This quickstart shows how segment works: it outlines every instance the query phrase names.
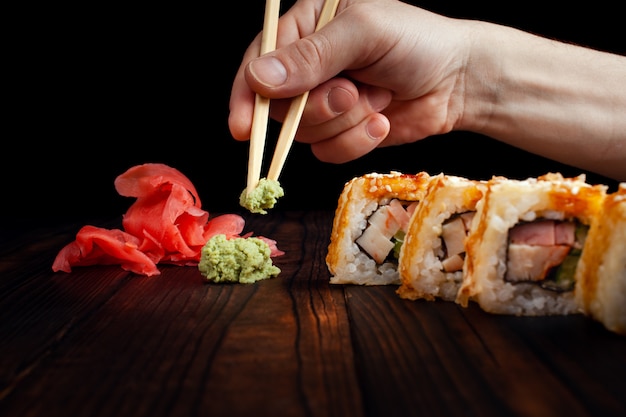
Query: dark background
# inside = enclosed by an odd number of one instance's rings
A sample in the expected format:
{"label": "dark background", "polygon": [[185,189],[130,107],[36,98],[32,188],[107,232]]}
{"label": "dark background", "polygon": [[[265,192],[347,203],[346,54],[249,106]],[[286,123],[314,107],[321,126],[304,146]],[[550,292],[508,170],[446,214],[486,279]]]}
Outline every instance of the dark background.
{"label": "dark background", "polygon": [[[106,3],[67,7],[52,6],[16,12],[14,28],[9,39],[12,48],[3,65],[11,74],[5,77],[6,104],[1,163],[5,185],[1,205],[3,224],[38,223],[122,215],[133,201],[116,193],[113,183],[115,177],[134,165],[157,161],[179,169],[196,185],[205,210],[212,213],[241,211],[237,200],[246,183],[248,143],[232,140],[227,125],[230,86],[244,50],[262,26],[264,0],[233,0],[214,5],[155,4],[137,5]],[[475,134],[456,132],[405,146],[377,150],[359,160],[339,166],[316,161],[306,145],[295,143],[280,179],[286,194],[276,207],[288,209],[334,208],[345,181],[371,171],[442,172],[483,179],[495,174],[521,178],[556,171],[575,176],[583,171],[543,159]],[[500,2],[455,0],[414,2],[430,10],[457,17],[482,19],[505,24],[546,36],[619,53],[626,53],[622,17],[617,3],[603,0],[582,6],[563,1]],[[270,161],[278,126],[270,124],[265,163]],[[589,181],[615,186],[610,180],[587,172]],[[284,11],[293,1],[281,2]]]}

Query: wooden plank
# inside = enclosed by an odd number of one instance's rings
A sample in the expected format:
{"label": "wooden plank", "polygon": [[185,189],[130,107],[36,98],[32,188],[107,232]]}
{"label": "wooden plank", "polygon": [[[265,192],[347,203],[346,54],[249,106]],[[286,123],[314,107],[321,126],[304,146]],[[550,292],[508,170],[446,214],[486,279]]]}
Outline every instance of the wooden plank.
{"label": "wooden plank", "polygon": [[605,330],[589,319],[580,315],[549,317],[515,317],[491,315],[482,311],[474,304],[465,309],[450,302],[437,302],[398,300],[392,287],[352,287],[347,289],[349,310],[355,342],[355,356],[358,363],[363,395],[374,415],[460,415],[500,416],[505,415],[621,415],[626,411],[625,384],[623,380],[623,359],[624,339]]}
{"label": "wooden plank", "polygon": [[[206,397],[206,405],[215,404],[211,409],[213,415],[244,415],[253,411],[257,415],[330,416],[361,415],[361,403],[352,354],[348,320],[342,290],[328,287],[329,276],[324,261],[330,228],[329,215],[277,213],[279,228],[271,230],[270,236],[278,240],[287,252],[275,261],[281,269],[281,274],[276,278],[259,286],[259,294],[240,316],[241,328],[231,333],[212,369],[210,394]],[[241,372],[255,371],[245,378],[243,387],[240,373],[233,375],[234,364],[246,363]],[[232,396],[232,389],[234,385],[242,387],[243,396]],[[250,222],[250,227],[256,230],[256,223]],[[248,362],[256,362],[256,368]]]}
{"label": "wooden plank", "polygon": [[480,416],[626,416],[626,339],[605,330],[600,324],[582,316],[527,318],[489,315],[472,304],[466,309],[450,302],[402,301],[391,287],[330,286],[325,260],[333,212],[274,212],[264,216],[248,216],[245,231],[274,238],[286,253],[275,261],[282,271],[278,277],[248,285],[205,284],[196,267],[161,266],[161,276],[143,277],[130,274],[115,266],[80,267],[70,274],[53,274],[50,266],[55,254],[77,229],[59,228],[3,244],[0,262],[0,415],[39,416],[186,416],[201,415],[222,416],[409,416],[413,415]]}
{"label": "wooden plank", "polygon": [[[70,274],[52,274],[47,265],[37,276],[37,283],[23,290],[33,301],[29,304],[21,304],[25,295],[0,307],[12,307],[16,336],[4,340],[16,350],[4,358],[7,363],[23,364],[24,345],[38,346],[27,360],[29,371],[20,375],[19,369],[5,368],[6,378],[13,381],[4,387],[4,406],[21,415],[49,413],[63,404],[63,413],[74,415],[111,415],[123,410],[136,415],[192,415],[200,410],[211,410],[211,415],[234,415],[254,412],[258,415],[342,415],[359,409],[360,403],[351,354],[348,324],[342,291],[328,288],[328,274],[323,265],[325,239],[314,239],[303,247],[307,235],[329,234],[327,216],[277,216],[272,224],[249,222],[248,227],[265,226],[261,230],[292,247],[277,264],[284,270],[279,277],[250,285],[205,284],[196,268],[161,266],[162,275],[155,277],[141,277],[126,273],[114,266],[77,268]],[[52,315],[56,324],[50,332],[41,331],[49,324],[41,319]]]}

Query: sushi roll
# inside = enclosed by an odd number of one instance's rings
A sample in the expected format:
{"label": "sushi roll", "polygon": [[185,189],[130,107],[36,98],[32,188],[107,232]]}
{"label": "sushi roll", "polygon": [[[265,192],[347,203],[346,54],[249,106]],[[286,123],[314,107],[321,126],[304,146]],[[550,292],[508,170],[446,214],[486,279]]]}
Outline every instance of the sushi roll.
{"label": "sushi roll", "polygon": [[413,210],[425,194],[430,175],[425,172],[414,174],[406,174],[393,171],[385,174],[370,173],[353,179],[346,183],[339,198],[333,222],[330,241],[326,258],[326,263],[331,274],[330,284],[382,285],[400,285],[400,280],[397,268],[399,252]]}
{"label": "sushi roll", "polygon": [[577,265],[583,249],[587,231],[599,212],[607,190],[606,185],[589,185],[584,175],[567,179],[557,173],[549,173],[540,177],[521,180],[495,178],[489,181],[485,194],[477,205],[476,215],[467,239],[463,281],[455,302],[467,307],[469,300],[476,301],[482,309],[490,313],[532,316],[580,313],[575,295],[576,289],[575,277]]}
{"label": "sushi roll", "polygon": [[604,202],[601,213],[591,227],[588,233],[584,249],[576,273],[576,295],[583,312],[600,322],[609,330],[626,336],[626,183],[621,183],[617,191],[607,196]]}
{"label": "sushi roll", "polygon": [[411,218],[405,240],[401,248],[398,267],[401,280],[401,284],[397,291],[401,298],[434,300],[438,298],[448,301],[454,301],[462,281],[465,252],[465,240],[474,216],[476,205],[482,197],[486,187],[486,182],[472,180],[461,177],[439,174],[431,179],[425,197]]}

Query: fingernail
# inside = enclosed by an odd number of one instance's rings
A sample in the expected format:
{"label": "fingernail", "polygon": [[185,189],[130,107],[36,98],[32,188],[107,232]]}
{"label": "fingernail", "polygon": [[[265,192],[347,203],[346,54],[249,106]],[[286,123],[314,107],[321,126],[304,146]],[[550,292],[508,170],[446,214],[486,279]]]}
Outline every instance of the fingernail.
{"label": "fingernail", "polygon": [[368,100],[373,110],[379,112],[386,108],[389,104],[391,102],[392,96],[391,92],[387,90],[381,89],[377,89],[375,90],[370,90],[368,93]]}
{"label": "fingernail", "polygon": [[285,83],[287,79],[287,71],[281,62],[277,59],[273,57],[262,57],[251,62],[249,69],[253,76],[260,82],[269,87],[276,87]]}
{"label": "fingernail", "polygon": [[332,112],[336,114],[341,114],[348,110],[352,107],[355,100],[351,93],[347,90],[343,88],[336,87],[329,90],[327,98],[329,107]]}
{"label": "fingernail", "polygon": [[385,137],[387,133],[387,125],[381,121],[377,119],[373,119],[367,123],[366,128],[366,132],[369,137],[374,140],[379,140]]}

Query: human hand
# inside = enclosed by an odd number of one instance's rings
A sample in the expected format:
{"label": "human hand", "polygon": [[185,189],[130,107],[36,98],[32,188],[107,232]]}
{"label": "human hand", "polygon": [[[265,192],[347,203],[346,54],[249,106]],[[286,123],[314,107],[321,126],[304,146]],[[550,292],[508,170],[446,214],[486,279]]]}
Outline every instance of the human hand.
{"label": "human hand", "polygon": [[471,39],[468,22],[446,18],[395,0],[342,0],[334,19],[315,33],[315,25],[324,0],[300,0],[280,18],[276,50],[257,58],[261,37],[257,36],[246,51],[232,86],[230,105],[229,129],[236,140],[249,140],[255,93],[272,98],[271,116],[278,121],[283,120],[292,97],[311,90],[295,140],[311,144],[312,153],[323,162],[342,163],[358,158],[378,146],[396,145],[411,142],[433,135],[449,132],[459,123],[463,115],[464,69],[469,58]]}

